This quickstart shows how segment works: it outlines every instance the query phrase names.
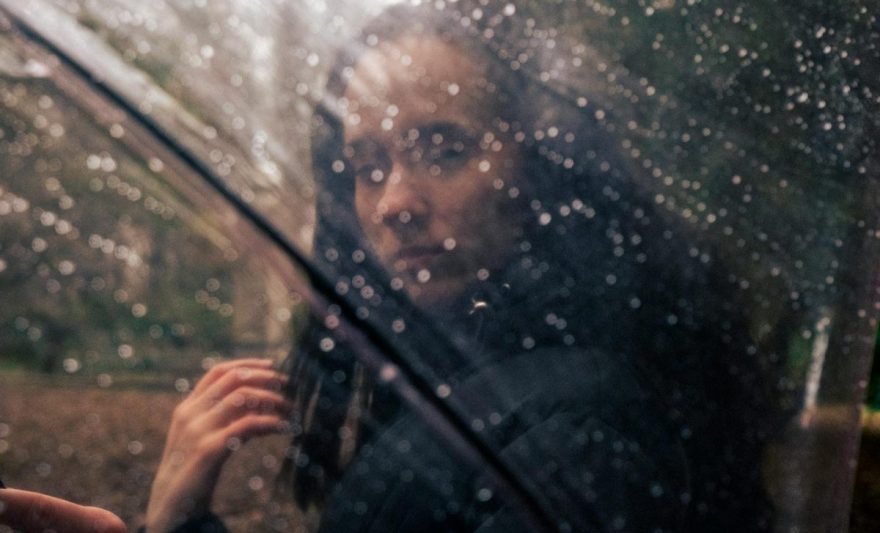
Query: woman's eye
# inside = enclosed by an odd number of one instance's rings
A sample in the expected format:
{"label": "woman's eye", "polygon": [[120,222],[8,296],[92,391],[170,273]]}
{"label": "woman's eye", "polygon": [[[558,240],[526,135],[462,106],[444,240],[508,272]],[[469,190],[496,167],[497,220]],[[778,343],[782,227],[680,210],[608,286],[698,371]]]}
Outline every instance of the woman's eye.
{"label": "woman's eye", "polygon": [[441,166],[450,166],[465,162],[468,158],[468,154],[464,147],[458,146],[450,146],[446,147],[440,147],[430,150],[429,157],[431,163]]}
{"label": "woman's eye", "polygon": [[373,184],[377,185],[383,183],[385,179],[385,172],[377,166],[372,164],[364,165],[356,167],[355,174],[358,180],[368,184]]}

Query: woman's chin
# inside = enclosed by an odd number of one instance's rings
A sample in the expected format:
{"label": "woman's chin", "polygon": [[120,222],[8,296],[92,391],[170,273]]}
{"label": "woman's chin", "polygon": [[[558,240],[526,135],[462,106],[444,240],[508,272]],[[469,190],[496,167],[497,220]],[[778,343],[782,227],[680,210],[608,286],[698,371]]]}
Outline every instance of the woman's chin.
{"label": "woman's chin", "polygon": [[458,300],[467,286],[464,280],[455,278],[446,278],[444,279],[433,279],[423,282],[412,280],[405,285],[406,293],[417,307],[428,312],[446,311]]}

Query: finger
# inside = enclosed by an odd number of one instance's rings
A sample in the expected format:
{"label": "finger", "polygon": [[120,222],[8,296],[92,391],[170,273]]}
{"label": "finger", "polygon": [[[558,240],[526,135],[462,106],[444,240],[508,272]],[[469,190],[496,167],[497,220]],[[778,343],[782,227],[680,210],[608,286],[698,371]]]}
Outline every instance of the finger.
{"label": "finger", "polygon": [[209,370],[203,378],[199,380],[193,390],[193,394],[199,394],[205,390],[231,370],[244,368],[263,369],[270,369],[275,365],[272,359],[252,358],[247,358],[221,362],[215,365]]}
{"label": "finger", "polygon": [[254,437],[287,431],[289,426],[285,419],[275,414],[254,414],[245,416],[226,426],[223,432],[226,442],[230,439],[238,439],[242,443]]}
{"label": "finger", "polygon": [[210,368],[206,374],[198,382],[193,390],[193,394],[198,394],[204,391],[230,371],[243,368],[264,369],[270,369],[274,366],[274,362],[270,359],[252,358],[238,359],[219,363]]}
{"label": "finger", "polygon": [[105,533],[115,533],[127,531],[125,525],[120,518],[110,512],[100,508],[83,506],[61,499],[39,493],[12,489],[0,489],[0,523],[21,531],[39,531],[52,530],[76,533],[94,532]]}
{"label": "finger", "polygon": [[205,423],[214,427],[225,426],[244,415],[249,414],[267,414],[288,415],[293,409],[293,403],[281,394],[258,388],[245,386],[235,390],[225,397],[206,413]]}
{"label": "finger", "polygon": [[236,368],[227,372],[206,389],[199,395],[193,397],[191,401],[200,404],[201,409],[208,409],[237,389],[244,386],[256,387],[277,392],[281,391],[288,378],[283,374],[270,369]]}
{"label": "finger", "polygon": [[263,435],[287,431],[289,426],[285,419],[276,414],[251,414],[242,417],[216,431],[203,439],[203,454],[207,457],[216,457],[230,453],[252,438]]}

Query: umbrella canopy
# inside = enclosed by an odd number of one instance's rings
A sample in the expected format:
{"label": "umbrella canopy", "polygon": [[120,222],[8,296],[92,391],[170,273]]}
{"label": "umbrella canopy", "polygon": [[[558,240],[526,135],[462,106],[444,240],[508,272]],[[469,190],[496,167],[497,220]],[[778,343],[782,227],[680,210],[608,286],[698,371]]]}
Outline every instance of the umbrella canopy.
{"label": "umbrella canopy", "polygon": [[[258,355],[285,362],[295,408],[288,452],[267,453],[262,474],[241,474],[257,496],[233,495],[228,509],[274,500],[252,523],[367,529],[531,527],[541,529],[843,529],[847,524],[859,417],[877,324],[877,26],[867,3],[818,3],[798,8],[765,2],[631,2],[546,5],[538,2],[237,2],[82,0],[1,1],[0,6],[0,282],[6,303],[0,311],[2,360],[27,391],[32,371],[50,375],[43,392],[71,383],[112,390],[189,390],[200,372],[222,359]],[[144,481],[122,490],[126,474],[150,480],[143,439],[121,436],[122,460],[96,448],[111,481],[87,496],[132,519],[143,509]],[[30,471],[51,483],[54,465],[78,449],[52,436],[44,455],[13,455],[17,476]],[[23,422],[4,413],[11,451]],[[293,497],[269,497],[270,477],[293,490]]]}

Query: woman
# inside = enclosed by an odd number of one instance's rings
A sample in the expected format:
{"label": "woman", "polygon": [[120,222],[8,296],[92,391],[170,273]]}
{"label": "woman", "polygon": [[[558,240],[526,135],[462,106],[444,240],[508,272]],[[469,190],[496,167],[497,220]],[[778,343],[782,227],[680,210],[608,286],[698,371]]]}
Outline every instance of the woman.
{"label": "woman", "polygon": [[[610,127],[615,117],[599,103],[611,96],[597,93],[590,103],[567,102],[514,62],[496,35],[509,23],[489,12],[483,19],[499,21],[493,29],[463,24],[461,14],[428,7],[391,7],[362,31],[361,41],[344,50],[328,82],[327,102],[315,115],[314,163],[320,189],[315,253],[342,293],[352,292],[375,323],[391,323],[409,357],[459,413],[466,413],[495,452],[522,474],[525,486],[561,530],[756,530],[770,527],[770,515],[761,495],[759,459],[765,429],[755,414],[770,407],[760,372],[751,367],[760,358],[738,359],[749,343],[744,315],[718,282],[722,275],[692,260],[672,236],[682,231],[655,211],[639,190],[636,168],[624,156]],[[481,468],[461,463],[393,393],[358,367],[343,339],[322,318],[309,333],[303,352],[293,359],[292,406],[277,394],[246,388],[282,379],[253,361],[210,372],[174,418],[168,449],[181,440],[174,432],[243,437],[277,427],[285,411],[291,408],[297,454],[290,465],[297,500],[322,508],[322,531],[465,531],[522,528],[515,507],[499,498]],[[218,436],[212,445],[181,464],[211,466],[171,471],[167,454],[158,476],[148,520],[159,531],[192,516],[197,527],[214,521],[203,516],[225,451]],[[254,396],[268,413],[208,417],[201,413],[234,389],[239,399]],[[425,322],[440,323],[456,350],[436,350],[420,328]],[[651,234],[665,237],[659,247],[643,240]],[[738,365],[738,378],[727,375],[731,364]],[[248,429],[229,429],[232,418]]]}

